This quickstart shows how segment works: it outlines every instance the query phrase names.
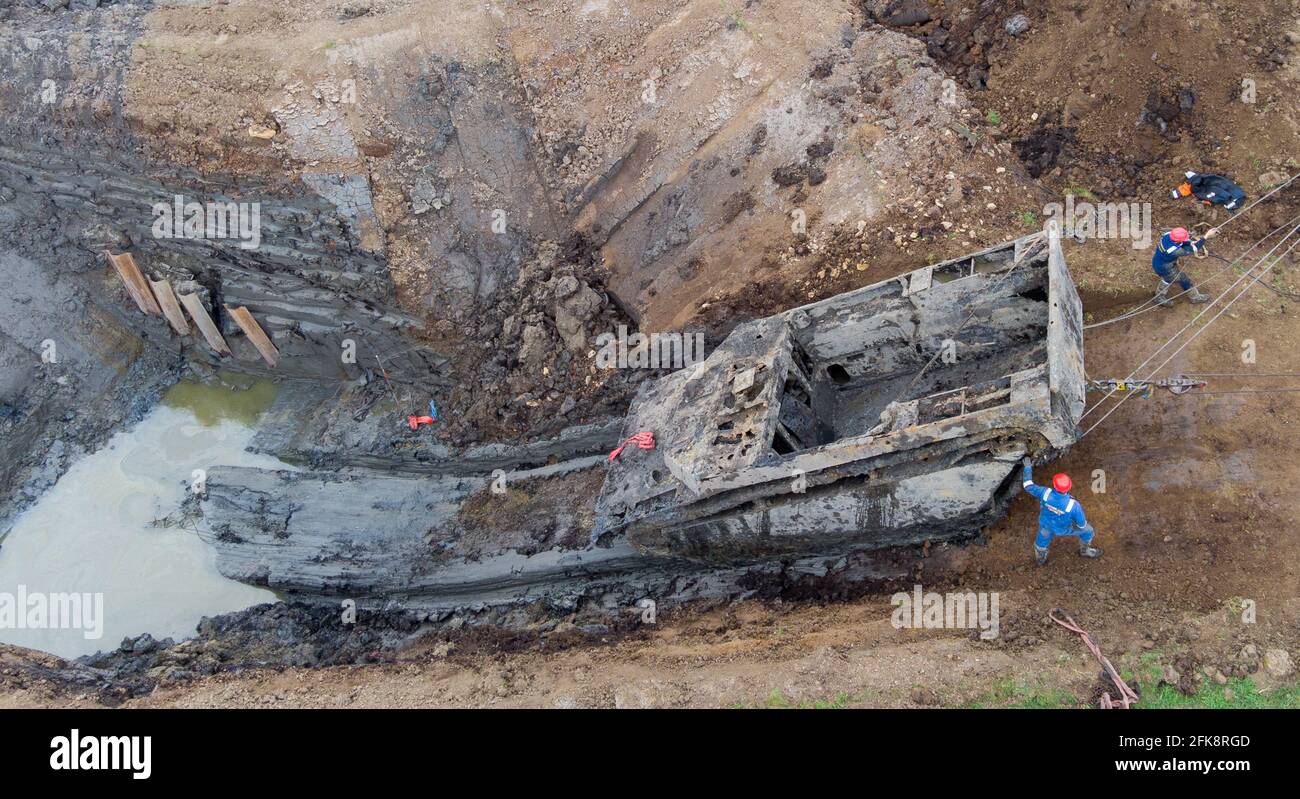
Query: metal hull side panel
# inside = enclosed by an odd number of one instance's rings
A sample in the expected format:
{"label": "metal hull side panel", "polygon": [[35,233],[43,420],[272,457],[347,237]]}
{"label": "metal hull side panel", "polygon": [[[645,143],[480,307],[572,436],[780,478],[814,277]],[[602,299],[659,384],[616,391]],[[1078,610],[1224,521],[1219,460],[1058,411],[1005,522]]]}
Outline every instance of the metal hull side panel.
{"label": "metal hull side panel", "polygon": [[741,560],[759,555],[814,551],[836,546],[868,549],[975,535],[991,515],[1000,489],[1006,486],[1015,465],[991,459],[890,482],[856,480],[848,486],[838,485],[829,490],[787,495],[718,516],[683,525],[660,526],[639,524],[629,529],[628,540],[639,549],[650,554],[714,561]]}
{"label": "metal hull side panel", "polygon": [[1068,439],[1052,442],[1059,447],[1069,446],[1078,436],[1073,434],[1085,407],[1086,378],[1084,372],[1082,303],[1065,264],[1058,237],[1051,237],[1049,248],[1049,319],[1047,336],[1048,348],[1049,382],[1053,395],[1054,410],[1061,416],[1066,428],[1063,432]]}

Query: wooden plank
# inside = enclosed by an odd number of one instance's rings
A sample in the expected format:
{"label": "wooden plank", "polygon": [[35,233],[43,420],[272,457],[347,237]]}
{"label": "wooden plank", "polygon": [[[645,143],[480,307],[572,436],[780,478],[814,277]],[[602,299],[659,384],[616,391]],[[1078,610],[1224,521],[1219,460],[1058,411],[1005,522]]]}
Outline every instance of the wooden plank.
{"label": "wooden plank", "polygon": [[175,331],[181,336],[190,334],[190,329],[169,282],[165,279],[161,281],[149,281],[152,291],[162,310],[164,316]]}
{"label": "wooden plank", "polygon": [[278,364],[279,351],[269,339],[259,324],[246,307],[231,308],[227,304],[226,309],[244,333],[252,342],[267,363],[274,369]]}
{"label": "wooden plank", "polygon": [[118,255],[105,251],[111,263],[124,283],[129,294],[143,313],[155,316],[161,315],[161,310],[153,296],[143,275],[129,252]]}
{"label": "wooden plank", "polygon": [[197,294],[178,294],[178,299],[188,312],[190,317],[202,333],[212,349],[220,355],[230,355],[231,351],[227,343],[220,333]]}

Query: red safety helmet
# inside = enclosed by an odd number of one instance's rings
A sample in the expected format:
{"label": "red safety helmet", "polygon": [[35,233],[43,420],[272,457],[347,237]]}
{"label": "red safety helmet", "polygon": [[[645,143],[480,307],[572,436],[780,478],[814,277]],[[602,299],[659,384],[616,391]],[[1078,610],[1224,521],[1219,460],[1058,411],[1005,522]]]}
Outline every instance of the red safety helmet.
{"label": "red safety helmet", "polygon": [[1067,474],[1061,473],[1057,473],[1052,479],[1053,488],[1059,493],[1064,494],[1068,494],[1072,488],[1072,480]]}
{"label": "red safety helmet", "polygon": [[1187,229],[1180,227],[1173,229],[1170,233],[1171,240],[1176,243],[1184,243],[1190,240],[1190,235]]}

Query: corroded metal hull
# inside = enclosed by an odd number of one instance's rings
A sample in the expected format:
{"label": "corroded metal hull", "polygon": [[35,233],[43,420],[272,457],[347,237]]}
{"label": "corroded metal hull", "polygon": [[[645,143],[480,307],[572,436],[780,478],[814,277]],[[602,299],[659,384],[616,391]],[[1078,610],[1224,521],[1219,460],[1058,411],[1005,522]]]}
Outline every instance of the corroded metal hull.
{"label": "corroded metal hull", "polygon": [[1073,445],[1084,400],[1081,306],[1056,239],[1038,234],[738,327],[704,362],[644,386],[629,412],[624,432],[655,431],[657,449],[631,451],[611,464],[598,504],[597,543],[622,537],[645,553],[721,562],[968,537],[999,515],[1018,486],[1014,471],[1025,454],[1042,461]]}

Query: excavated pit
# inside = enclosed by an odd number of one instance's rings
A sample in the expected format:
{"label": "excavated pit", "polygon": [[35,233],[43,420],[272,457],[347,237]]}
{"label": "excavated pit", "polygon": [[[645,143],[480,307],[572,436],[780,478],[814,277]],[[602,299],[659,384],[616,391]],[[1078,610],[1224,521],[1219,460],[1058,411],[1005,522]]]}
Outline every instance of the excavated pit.
{"label": "excavated pit", "polygon": [[[975,209],[970,172],[992,173],[1000,154],[951,132],[972,116],[962,97],[947,103],[941,74],[915,41],[862,25],[854,4],[752,6],[740,21],[706,3],[658,4],[607,17],[578,8],[493,14],[432,1],[359,20],[336,20],[328,10],[303,8],[304,28],[250,2],[178,9],[114,4],[88,11],[1,10],[0,62],[15,79],[0,89],[5,137],[0,149],[0,253],[24,287],[0,293],[5,481],[0,510],[16,513],[118,426],[144,414],[162,387],[183,375],[212,380],[218,366],[279,377],[280,397],[262,421],[252,449],[294,463],[298,471],[214,467],[203,503],[189,502],[226,575],[323,607],[345,599],[424,621],[463,615],[515,625],[520,607],[617,614],[649,596],[666,603],[743,596],[832,596],[908,569],[864,550],[927,539],[918,528],[863,544],[842,530],[768,546],[681,548],[614,533],[589,546],[590,519],[545,501],[574,485],[566,501],[592,509],[594,472],[619,440],[628,396],[655,372],[594,373],[584,356],[596,334],[634,320],[673,329],[694,321],[716,292],[750,285],[754,261],[801,274],[845,256],[832,243],[884,225],[887,206],[930,217]],[[817,340],[818,323],[788,334],[807,358],[803,408],[794,389],[780,398],[766,447],[791,462],[862,437],[936,345],[929,337],[883,339],[877,356],[840,357],[833,332]],[[978,346],[912,386],[912,399],[967,386],[997,394],[1001,377],[1043,361],[1042,302],[1016,274],[1013,318],[969,329],[999,342],[987,358]],[[135,310],[101,254],[131,251],[148,278],[193,285],[235,351],[226,359]],[[260,246],[248,251],[232,240],[158,237],[152,207],[173,200],[260,204]],[[487,529],[465,508],[488,508],[495,470],[504,471],[513,508],[537,508],[525,530]],[[969,288],[1006,260],[1001,249],[931,270],[934,295]],[[270,370],[225,310],[247,307],[281,354]],[[434,396],[452,433],[406,430],[404,419]],[[599,43],[607,36],[645,50],[614,71]],[[835,469],[811,470],[809,498],[843,494]],[[61,361],[34,367],[44,337],[57,339]],[[907,456],[874,463],[917,480]],[[933,537],[966,535],[977,527],[975,515]],[[1018,174],[994,180],[1000,193],[1022,190]],[[644,75],[660,87],[659,101],[644,100]],[[1007,493],[997,491],[981,512],[993,515]],[[789,222],[796,209],[808,224],[796,233]],[[56,101],[33,89],[54,81]],[[365,102],[342,100],[349,82]],[[951,450],[951,468],[973,465]],[[882,290],[882,308],[901,298]]]}

